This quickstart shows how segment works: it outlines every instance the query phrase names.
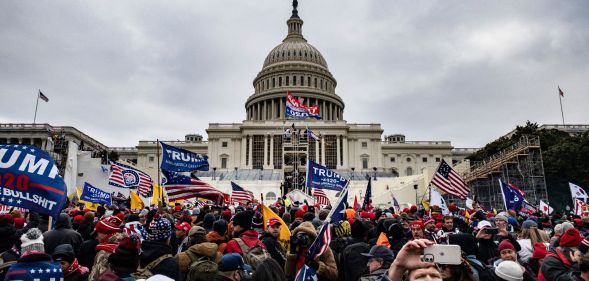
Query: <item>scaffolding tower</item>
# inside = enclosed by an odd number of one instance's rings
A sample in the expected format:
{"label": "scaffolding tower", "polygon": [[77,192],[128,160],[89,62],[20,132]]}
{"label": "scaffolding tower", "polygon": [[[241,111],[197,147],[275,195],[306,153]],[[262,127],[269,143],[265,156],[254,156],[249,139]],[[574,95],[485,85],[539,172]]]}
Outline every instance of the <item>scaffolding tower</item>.
{"label": "scaffolding tower", "polygon": [[548,203],[548,198],[539,136],[522,136],[518,142],[507,148],[502,150],[483,161],[471,163],[470,171],[466,173],[464,179],[478,199],[485,208],[495,208],[500,210],[505,208],[499,182],[500,180],[506,183],[511,183],[526,193],[526,198],[530,204],[538,206],[540,199]]}

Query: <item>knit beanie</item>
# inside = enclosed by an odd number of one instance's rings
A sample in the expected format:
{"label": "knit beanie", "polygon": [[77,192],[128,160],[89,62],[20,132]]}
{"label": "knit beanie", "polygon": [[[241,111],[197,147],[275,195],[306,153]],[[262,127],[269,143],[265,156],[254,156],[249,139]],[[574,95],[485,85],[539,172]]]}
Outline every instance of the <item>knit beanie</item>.
{"label": "knit beanie", "polygon": [[315,214],[310,212],[305,212],[307,213],[304,213],[303,217],[303,221],[313,221],[314,217],[315,219]]}
{"label": "knit beanie", "polygon": [[322,209],[319,211],[319,215],[318,215],[320,220],[323,221],[326,219],[329,213],[329,210],[327,209]]}
{"label": "knit beanie", "polygon": [[338,225],[334,226],[334,230],[336,238],[337,237],[350,236],[351,234],[351,226],[348,221],[344,221]]}
{"label": "knit beanie", "polygon": [[513,261],[502,261],[495,269],[495,274],[500,278],[507,281],[522,281],[523,279],[523,275],[524,273],[522,267],[517,263]]}
{"label": "knit beanie", "polygon": [[409,224],[412,226],[416,225],[420,227],[423,231],[424,227],[423,221],[419,220],[415,220],[417,221],[413,221]]}
{"label": "knit beanie", "polygon": [[121,219],[115,216],[110,216],[105,218],[104,218],[97,222],[96,227],[95,225],[96,232],[106,234],[113,234],[121,231],[120,227],[122,223]]}
{"label": "knit beanie", "polygon": [[580,244],[583,239],[583,238],[580,233],[576,228],[570,228],[566,230],[566,231],[560,238],[560,242],[559,246],[562,247],[576,247]]}
{"label": "knit beanie", "polygon": [[509,249],[513,251],[515,251],[515,247],[514,246],[508,239],[503,239],[499,244],[498,248],[499,252],[503,251],[504,250]]}
{"label": "knit beanie", "polygon": [[508,220],[507,216],[506,216],[502,214],[497,214],[495,217],[495,221],[496,221],[500,220],[506,222],[507,224]]}
{"label": "knit beanie", "polygon": [[108,257],[108,261],[112,269],[117,273],[126,275],[132,273],[136,271],[139,265],[139,257],[141,244],[139,235],[132,235],[128,237],[124,237],[118,244],[114,252]]}
{"label": "knit beanie", "polygon": [[540,242],[536,242],[533,246],[534,246],[534,250],[531,258],[537,260],[545,258],[548,252],[548,245],[544,243]]}
{"label": "knit beanie", "polygon": [[295,219],[300,218],[302,218],[300,219],[304,218],[305,212],[303,209],[300,209],[296,211],[294,217],[295,215]]}
{"label": "knit beanie", "polygon": [[529,220],[524,221],[522,225],[522,228],[525,229],[530,229],[532,227],[536,227],[538,226],[536,222],[532,220],[527,219]]}
{"label": "knit beanie", "polygon": [[582,254],[586,254],[589,249],[589,240],[586,238],[581,241],[582,242],[578,245],[578,249]]}
{"label": "knit beanie", "polygon": [[264,228],[264,224],[263,217],[261,213],[257,213],[252,219],[252,228],[257,229],[262,229]]}
{"label": "knit beanie", "polygon": [[223,236],[224,235],[226,234],[228,227],[228,222],[222,219],[218,219],[220,220],[215,221],[213,225],[213,231],[214,231]]}
{"label": "knit beanie", "polygon": [[154,241],[165,241],[172,236],[172,229],[171,224],[169,220],[160,216],[160,214],[156,214],[153,219],[149,225],[148,230],[148,239]]}
{"label": "knit beanie", "polygon": [[20,237],[21,243],[21,257],[31,254],[36,253],[44,253],[44,245],[42,232],[37,228],[31,228],[24,234]]}

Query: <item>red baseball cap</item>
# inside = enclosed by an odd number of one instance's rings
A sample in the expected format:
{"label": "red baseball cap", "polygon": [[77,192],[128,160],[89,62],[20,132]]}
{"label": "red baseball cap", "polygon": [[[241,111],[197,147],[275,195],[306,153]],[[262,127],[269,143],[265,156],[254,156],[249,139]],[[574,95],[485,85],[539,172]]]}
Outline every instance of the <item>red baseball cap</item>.
{"label": "red baseball cap", "polygon": [[188,234],[189,230],[190,232],[191,226],[190,224],[186,222],[183,222],[179,224],[174,225],[177,230],[181,230],[187,232]]}
{"label": "red baseball cap", "polygon": [[271,218],[270,220],[269,218],[267,225],[269,226],[273,226],[277,224],[281,225],[281,222],[276,218]]}

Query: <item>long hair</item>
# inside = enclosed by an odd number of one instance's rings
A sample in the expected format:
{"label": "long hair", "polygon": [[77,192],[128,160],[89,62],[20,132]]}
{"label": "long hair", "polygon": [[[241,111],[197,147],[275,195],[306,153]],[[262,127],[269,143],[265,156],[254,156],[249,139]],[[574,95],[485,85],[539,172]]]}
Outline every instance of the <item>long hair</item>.
{"label": "long hair", "polygon": [[286,281],[285,273],[280,265],[274,259],[270,258],[265,260],[257,266],[256,270],[253,276],[253,281]]}
{"label": "long hair", "polygon": [[538,242],[546,243],[549,242],[548,235],[543,231],[542,231],[536,227],[531,227],[528,229],[522,229],[519,236],[520,239],[530,239],[531,241],[531,245],[533,245]]}

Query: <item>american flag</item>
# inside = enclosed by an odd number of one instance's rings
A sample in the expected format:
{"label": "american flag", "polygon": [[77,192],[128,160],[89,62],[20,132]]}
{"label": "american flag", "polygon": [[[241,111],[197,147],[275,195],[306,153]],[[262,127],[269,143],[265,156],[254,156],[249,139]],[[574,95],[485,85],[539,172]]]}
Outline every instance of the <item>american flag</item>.
{"label": "american flag", "polygon": [[253,193],[249,191],[247,191],[243,188],[233,182],[231,182],[232,190],[231,199],[234,203],[236,201],[246,203],[244,202],[249,202],[253,201]]}
{"label": "american flag", "polygon": [[330,202],[330,201],[325,192],[321,189],[314,188],[314,190],[313,194],[316,200],[316,204],[325,205],[331,205]]}
{"label": "american flag", "polygon": [[312,131],[312,130],[308,128],[307,127],[305,131],[309,139],[310,138],[311,138],[315,140],[316,141],[320,141],[320,136],[319,136]]}
{"label": "american flag", "polygon": [[148,197],[150,192],[152,189],[153,180],[149,175],[139,170],[123,164],[117,162],[111,161],[111,173],[109,179],[109,185],[124,188],[138,188],[138,193],[144,197]]}
{"label": "american flag", "polygon": [[366,211],[370,211],[373,209],[372,204],[372,198],[371,200],[372,195],[371,180],[370,177],[368,183],[367,188],[365,193],[365,197],[362,206],[362,210]]}
{"label": "american flag", "polygon": [[44,101],[47,102],[49,101],[48,97],[46,96],[39,90],[39,95],[38,97]]}
{"label": "american flag", "polygon": [[318,277],[314,269],[304,264],[298,272],[295,278],[295,281],[317,281]]}
{"label": "american flag", "polygon": [[432,179],[431,183],[433,184],[441,190],[447,193],[458,197],[462,199],[466,199],[466,197],[470,191],[470,189],[459,175],[443,160],[442,160],[437,170]]}
{"label": "american flag", "polygon": [[222,202],[223,198],[223,193],[219,190],[207,183],[199,179],[192,178],[188,176],[176,172],[166,171],[162,171],[166,179],[165,182],[164,187],[170,201],[193,198],[197,197],[209,199],[218,202]]}
{"label": "american flag", "polygon": [[308,256],[314,259],[316,259],[324,253],[325,253],[329,246],[331,239],[331,232],[329,223],[325,222],[321,228],[317,237],[313,243],[308,250]]}

